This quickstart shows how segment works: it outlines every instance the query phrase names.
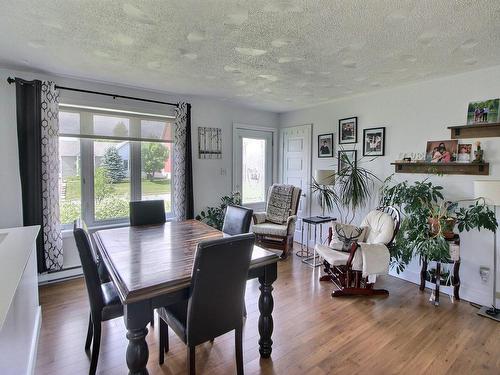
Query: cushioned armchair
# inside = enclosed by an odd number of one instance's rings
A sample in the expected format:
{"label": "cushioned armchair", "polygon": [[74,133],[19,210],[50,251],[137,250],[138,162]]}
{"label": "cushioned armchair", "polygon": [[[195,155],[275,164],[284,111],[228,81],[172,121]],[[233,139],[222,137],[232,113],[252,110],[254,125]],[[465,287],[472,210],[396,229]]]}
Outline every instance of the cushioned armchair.
{"label": "cushioned armchair", "polygon": [[388,290],[373,288],[377,275],[386,274],[389,268],[390,256],[389,249],[399,229],[400,223],[400,215],[398,210],[392,207],[384,207],[369,212],[358,228],[353,226],[334,223],[329,229],[328,246],[316,245],[316,251],[324,260],[324,270],[326,275],[321,277],[320,281],[332,281],[338,289],[332,293],[332,297],[351,295],[388,295]]}
{"label": "cushioned armchair", "polygon": [[264,247],[278,249],[283,251],[281,257],[286,258],[293,247],[293,238],[297,217],[296,215],[300,198],[301,192],[300,188],[289,185],[274,184],[269,189],[267,197],[266,212],[254,212],[253,217],[253,227],[252,229],[256,236],[256,243]]}

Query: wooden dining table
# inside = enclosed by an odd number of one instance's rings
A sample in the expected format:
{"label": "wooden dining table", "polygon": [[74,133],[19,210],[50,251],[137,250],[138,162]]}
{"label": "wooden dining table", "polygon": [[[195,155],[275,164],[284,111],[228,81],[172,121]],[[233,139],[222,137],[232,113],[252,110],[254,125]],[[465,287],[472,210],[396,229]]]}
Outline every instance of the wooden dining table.
{"label": "wooden dining table", "polygon": [[[125,227],[95,231],[93,236],[99,253],[109,273],[124,306],[124,318],[128,342],[126,357],[129,374],[148,374],[147,365],[149,354],[146,338],[148,331],[146,327],[151,319],[152,311],[156,308],[169,305],[188,298],[191,281],[192,268],[198,242],[224,237],[223,233],[199,221],[187,220],[156,225]],[[272,312],[274,303],[272,295],[273,283],[277,278],[277,262],[279,258],[276,254],[255,245],[248,275],[248,279],[258,278],[260,285],[259,309],[260,315],[258,324],[259,336],[259,351],[262,358],[269,358],[272,351],[272,341],[273,323]]]}

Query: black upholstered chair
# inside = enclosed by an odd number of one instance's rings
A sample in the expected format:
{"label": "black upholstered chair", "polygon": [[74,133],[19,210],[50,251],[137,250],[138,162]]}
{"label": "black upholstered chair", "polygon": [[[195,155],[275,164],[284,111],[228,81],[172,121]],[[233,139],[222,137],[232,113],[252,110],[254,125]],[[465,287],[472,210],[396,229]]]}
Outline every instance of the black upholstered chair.
{"label": "black upholstered chair", "polygon": [[114,286],[111,282],[101,283],[99,276],[97,265],[92,254],[91,246],[87,231],[82,226],[79,221],[74,221],[74,235],[83,270],[87,290],[90,304],[90,313],[88,329],[85,346],[85,350],[89,350],[92,342],[91,362],[89,374],[95,374],[99,355],[101,332],[101,322],[123,316],[123,307]]}
{"label": "black upholstered chair", "polygon": [[198,245],[193,267],[189,299],[157,310],[160,317],[160,348],[159,363],[164,364],[164,352],[168,352],[169,348],[168,337],[168,326],[172,329],[187,346],[188,371],[191,375],[195,374],[195,347],[200,344],[226,333],[235,330],[236,361],[237,374],[243,374],[242,332],[243,323],[242,312],[246,282],[255,238],[254,234],[244,234],[203,242]]}
{"label": "black upholstered chair", "polygon": [[241,234],[248,233],[251,225],[253,210],[251,209],[236,205],[229,205],[226,209],[222,231],[224,233],[230,235],[236,235]]}
{"label": "black upholstered chair", "polygon": [[166,219],[165,212],[165,206],[163,200],[150,200],[148,201],[132,201],[129,203],[130,211],[130,226],[150,225],[159,224],[165,223]]}

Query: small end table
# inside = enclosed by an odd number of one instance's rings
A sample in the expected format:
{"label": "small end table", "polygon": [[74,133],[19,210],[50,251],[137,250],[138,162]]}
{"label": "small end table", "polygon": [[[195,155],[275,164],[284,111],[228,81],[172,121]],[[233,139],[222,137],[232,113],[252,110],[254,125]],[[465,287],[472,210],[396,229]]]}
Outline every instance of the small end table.
{"label": "small end table", "polygon": [[[453,286],[453,296],[450,296],[452,302],[460,300],[459,292],[461,283],[459,274],[461,261],[460,257],[457,259],[451,259],[435,261],[436,263],[436,269],[435,282],[431,279],[427,280],[426,275],[429,262],[429,259],[425,258],[421,259],[422,266],[420,274],[421,281],[419,290],[425,291],[426,281],[428,281],[435,284],[434,297],[434,301],[431,296],[431,301],[435,306],[439,306],[440,300],[441,268],[442,264],[453,264],[453,273],[450,286]],[[454,238],[447,240],[449,244],[460,245],[460,238],[458,234],[455,234]]]}
{"label": "small end table", "polygon": [[[319,225],[320,237],[320,243],[322,243],[322,225],[336,220],[336,218],[328,216],[314,216],[302,218],[301,239],[301,249],[295,253],[296,255],[302,258],[302,262],[314,268],[319,266],[322,264],[316,261],[316,259],[319,258],[316,254],[315,247],[313,250],[313,255],[309,250],[309,242],[310,238],[311,226],[314,226],[314,244],[318,243],[317,242],[317,228]],[[307,238],[304,250],[304,225],[307,225]]]}

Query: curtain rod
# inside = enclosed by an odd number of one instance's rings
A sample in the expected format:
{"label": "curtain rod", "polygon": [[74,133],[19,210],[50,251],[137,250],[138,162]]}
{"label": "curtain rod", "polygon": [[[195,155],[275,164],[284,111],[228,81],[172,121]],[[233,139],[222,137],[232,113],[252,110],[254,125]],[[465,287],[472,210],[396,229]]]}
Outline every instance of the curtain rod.
{"label": "curtain rod", "polygon": [[[87,90],[74,88],[55,85],[55,89],[63,90],[79,92],[107,96],[115,98],[113,99],[119,98],[140,101],[154,103],[173,106],[178,107],[178,103],[173,103],[154,100],[121,95],[103,92]],[[16,82],[16,78],[7,77],[7,83],[11,84]]]}

